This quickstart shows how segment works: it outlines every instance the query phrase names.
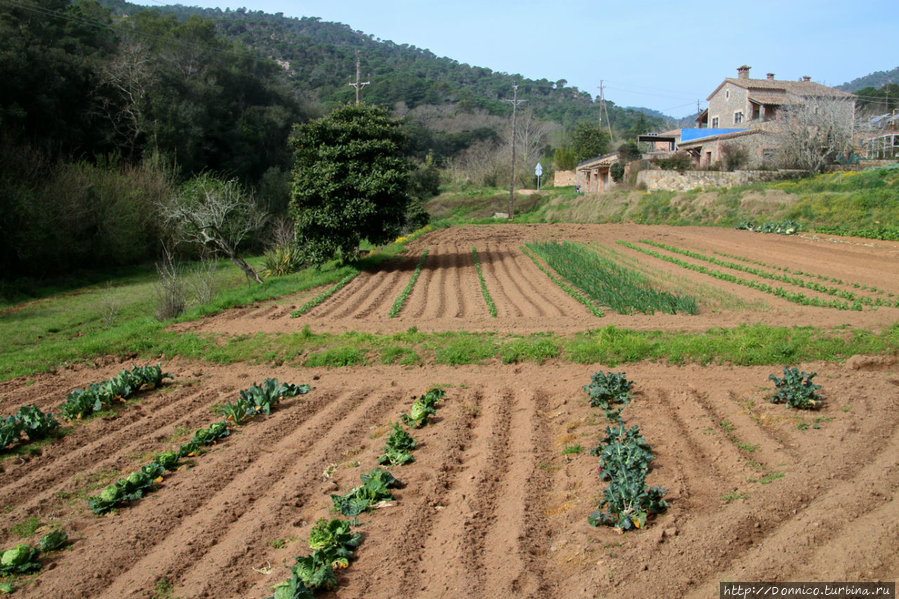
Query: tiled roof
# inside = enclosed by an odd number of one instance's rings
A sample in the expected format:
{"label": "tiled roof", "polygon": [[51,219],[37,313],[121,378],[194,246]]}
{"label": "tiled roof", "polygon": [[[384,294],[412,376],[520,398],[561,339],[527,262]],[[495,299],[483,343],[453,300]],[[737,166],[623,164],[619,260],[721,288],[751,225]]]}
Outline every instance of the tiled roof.
{"label": "tiled roof", "polygon": [[749,97],[750,101],[765,105],[786,105],[796,103],[795,97],[784,94],[759,92],[750,89]]}
{"label": "tiled roof", "polygon": [[706,98],[710,100],[727,82],[749,90],[750,96],[777,91],[800,96],[824,96],[849,99],[854,95],[811,81],[787,81],[783,80],[727,78]]}

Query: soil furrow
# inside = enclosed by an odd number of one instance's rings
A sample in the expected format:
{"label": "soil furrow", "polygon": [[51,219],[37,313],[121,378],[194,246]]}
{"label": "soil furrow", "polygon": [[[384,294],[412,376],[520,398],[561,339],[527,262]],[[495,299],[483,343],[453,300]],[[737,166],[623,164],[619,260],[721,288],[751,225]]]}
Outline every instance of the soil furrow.
{"label": "soil furrow", "polygon": [[[454,502],[460,477],[465,473],[463,462],[466,449],[472,441],[473,428],[481,407],[482,397],[479,391],[451,392],[446,404],[437,410],[442,422],[433,424],[434,434],[416,448],[416,462],[394,471],[405,484],[398,506],[377,517],[371,526],[348,581],[347,594],[356,597],[375,595],[392,597],[415,596],[427,590],[432,573],[446,567],[447,556],[439,548],[435,563],[430,550],[444,514]],[[388,573],[378,564],[387,562],[394,565]],[[424,592],[422,596],[440,596],[445,592],[435,590],[433,595]],[[417,439],[422,438],[422,430],[413,433]]]}
{"label": "soil furrow", "polygon": [[[511,412],[507,430],[516,432],[508,436],[503,463],[508,465],[495,475],[501,477],[491,495],[498,498],[498,505],[494,507],[495,520],[486,531],[484,545],[490,549],[483,561],[486,580],[484,597],[545,597],[544,574],[542,564],[533,553],[540,553],[542,544],[533,542],[539,538],[545,538],[547,530],[542,511],[546,503],[541,482],[547,477],[538,475],[537,463],[548,454],[547,447],[540,448],[541,419],[536,415],[538,403],[545,404],[534,393],[523,391],[513,396],[510,392],[501,400]],[[550,436],[543,436],[544,443]]]}
{"label": "soil furrow", "polygon": [[[433,302],[430,297],[436,287],[433,287],[436,274],[434,265],[435,261],[435,256],[439,251],[439,246],[429,245],[429,251],[415,284],[404,305],[399,317],[404,320],[413,319],[421,319]],[[425,251],[422,247],[419,252]]]}
{"label": "soil furrow", "polygon": [[532,286],[525,282],[520,282],[521,274],[516,267],[511,255],[514,249],[506,247],[490,254],[491,262],[496,262],[495,274],[497,282],[503,289],[506,296],[514,302],[523,316],[530,317],[543,317],[547,315],[542,306],[535,302],[532,298],[523,288]]}
{"label": "soil furrow", "polygon": [[401,275],[401,271],[397,270],[395,265],[370,276],[368,283],[364,287],[345,297],[340,299],[332,305],[330,299],[322,305],[328,307],[315,316],[329,316],[337,319],[351,317],[371,307],[373,303],[376,307],[380,301],[391,301],[387,297],[395,286]]}
{"label": "soil furrow", "polygon": [[[367,423],[379,421],[402,401],[402,397],[395,392],[370,394],[363,398],[351,397],[344,401],[352,412],[335,419],[336,424],[323,434],[321,429],[301,426],[301,435],[309,435],[312,429],[319,433],[305,451],[298,449],[296,435],[289,431],[286,437],[282,426],[277,429],[278,438],[273,438],[269,459],[259,460],[234,483],[243,486],[242,498],[248,504],[235,523],[217,536],[217,543],[199,559],[184,560],[171,557],[172,549],[167,542],[143,559],[145,565],[159,568],[163,559],[170,564],[168,571],[173,578],[186,578],[191,582],[178,590],[188,596],[245,596],[248,587],[239,575],[240,571],[257,565],[268,551],[264,544],[276,531],[280,532],[288,524],[296,521],[309,508],[308,503],[320,499],[329,504],[327,493],[318,494],[320,476],[327,466],[338,461],[341,455],[354,452],[366,444],[368,430]],[[233,506],[229,506],[205,517],[210,524],[224,518]],[[352,468],[358,482],[358,469]],[[235,552],[234,547],[244,547]]]}
{"label": "soil furrow", "polygon": [[[162,390],[138,403],[124,406],[115,418],[95,418],[49,446],[43,447],[39,456],[30,458],[21,464],[4,465],[4,471],[0,479],[0,503],[15,503],[15,498],[28,497],[28,501],[18,506],[34,512],[58,494],[73,491],[70,478],[75,474],[98,471],[102,469],[127,467],[128,462],[120,457],[124,455],[145,453],[148,442],[147,437],[173,421],[182,426],[199,415],[209,416],[204,407],[211,397],[218,397],[219,391],[213,387],[196,394],[187,389],[167,393]],[[178,419],[186,411],[187,415]]]}
{"label": "soil furrow", "polygon": [[514,302],[507,292],[507,287],[499,279],[502,268],[496,265],[500,260],[494,250],[491,249],[491,244],[485,244],[483,251],[478,253],[487,288],[496,305],[498,318],[519,317],[524,315],[518,303]]}
{"label": "soil furrow", "polygon": [[[366,318],[377,312],[378,313],[387,314],[396,298],[401,292],[407,282],[410,275],[402,271],[393,271],[381,286],[362,302],[358,306],[351,314],[345,314],[357,319]],[[341,315],[334,315],[338,317]]]}
{"label": "soil furrow", "polygon": [[[67,579],[54,570],[42,576],[42,586],[70,588],[74,595],[99,596],[109,588],[130,588],[130,594],[144,592],[148,587],[134,587],[134,581],[142,576],[140,571],[132,570],[161,544],[183,546],[187,554],[199,556],[217,542],[224,530],[221,524],[236,521],[246,508],[248,491],[233,481],[241,480],[260,458],[269,455],[263,448],[265,436],[293,421],[297,437],[309,436],[311,430],[337,421],[351,409],[351,401],[334,401],[331,394],[314,392],[315,396],[305,396],[292,407],[279,410],[270,417],[239,428],[218,447],[195,459],[193,468],[167,476],[162,488],[118,513],[99,518],[86,514],[73,524],[83,537],[77,544],[83,549],[67,560],[72,568]],[[163,569],[152,562],[150,574],[163,575]],[[116,521],[122,517],[127,521],[127,530],[123,531]],[[216,522],[206,521],[210,513],[220,516]],[[210,511],[207,506],[214,501],[220,508]],[[258,488],[252,493],[263,493],[265,488]],[[126,596],[117,592],[111,596]],[[73,580],[72,573],[80,573]]]}

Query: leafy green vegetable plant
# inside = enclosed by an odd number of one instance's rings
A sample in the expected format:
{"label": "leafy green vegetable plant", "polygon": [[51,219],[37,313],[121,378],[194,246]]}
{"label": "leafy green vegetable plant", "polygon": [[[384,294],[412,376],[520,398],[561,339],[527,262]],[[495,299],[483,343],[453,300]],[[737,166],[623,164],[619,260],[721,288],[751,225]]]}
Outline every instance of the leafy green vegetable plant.
{"label": "leafy green vegetable plant", "polygon": [[583,388],[588,395],[591,407],[598,407],[604,410],[606,419],[612,421],[619,421],[621,412],[629,402],[632,396],[631,388],[634,383],[627,380],[624,373],[608,373],[600,371],[591,376],[591,383]]}
{"label": "leafy green vegetable plant", "polygon": [[296,558],[296,563],[291,569],[291,577],[286,581],[274,589],[274,595],[268,599],[312,599],[314,590],[332,590],[337,584],[335,569],[348,567],[349,561],[362,540],[361,534],[351,532],[351,522],[338,519],[328,520],[319,519],[310,534],[309,545],[313,550],[311,554]]}
{"label": "leafy green vegetable plant", "polygon": [[796,368],[784,367],[784,377],[780,380],[772,374],[767,379],[774,381],[776,392],[771,398],[771,403],[786,403],[790,408],[805,409],[819,409],[824,401],[816,392],[822,386],[811,383],[812,378],[818,373],[813,372],[809,374],[800,371]]}
{"label": "leafy green vegetable plant", "polygon": [[30,442],[48,437],[59,425],[52,413],[45,414],[34,405],[27,405],[19,408],[16,414],[0,419],[0,451],[13,444],[23,442],[21,435],[23,431]]}
{"label": "leafy green vegetable plant", "polygon": [[33,547],[26,543],[17,544],[15,548],[3,551],[0,557],[0,575],[7,576],[18,574],[23,574],[36,571],[41,569],[41,564],[38,560],[40,552],[39,548]]}
{"label": "leafy green vegetable plant", "polygon": [[333,509],[348,517],[354,517],[369,509],[373,505],[381,501],[392,500],[393,496],[389,489],[400,486],[400,482],[387,471],[376,467],[369,473],[360,475],[363,484],[355,488],[347,494],[343,496],[332,494]]}
{"label": "leafy green vegetable plant", "polygon": [[[599,445],[590,451],[591,455],[600,457],[598,471],[601,479],[609,481],[598,504],[599,510],[590,514],[587,521],[593,526],[606,525],[613,526],[622,531],[644,527],[649,516],[663,511],[668,507],[663,497],[666,489],[659,487],[648,488],[645,481],[653,457],[651,447],[641,434],[638,426],[626,427],[620,418],[621,411],[630,400],[632,383],[626,380],[623,373],[609,374],[601,372],[593,376],[591,384],[583,388],[591,397],[591,406],[603,408],[608,419],[616,421],[615,425],[606,427],[606,434]],[[616,407],[617,402],[625,404]]]}
{"label": "leafy green vegetable plant", "polygon": [[111,407],[114,402],[123,402],[128,398],[144,388],[148,390],[153,389],[160,385],[165,378],[174,379],[171,374],[163,373],[160,365],[152,366],[134,366],[131,371],[123,370],[115,377],[101,383],[91,383],[87,389],[75,390],[66,397],[65,401],[60,407],[60,412],[64,418],[70,420],[83,418],[103,409],[103,406]]}
{"label": "leafy green vegetable plant", "polygon": [[42,553],[58,550],[63,548],[67,545],[69,540],[68,535],[66,532],[60,529],[57,529],[50,532],[42,538],[39,543],[39,548]]}
{"label": "leafy green vegetable plant", "polygon": [[416,442],[412,436],[397,423],[394,423],[392,433],[388,438],[384,447],[385,452],[378,460],[378,465],[391,465],[398,466],[413,462],[414,458],[410,452],[415,448]]}
{"label": "leafy green vegetable plant", "polygon": [[106,487],[99,495],[89,499],[88,506],[94,514],[101,515],[120,505],[126,504],[139,499],[155,488],[156,480],[164,474],[165,468],[154,462],[145,465],[138,471],[133,472],[126,477],[118,479],[115,483]]}
{"label": "leafy green vegetable plant", "polygon": [[406,425],[417,429],[423,427],[428,422],[428,416],[436,414],[436,405],[445,395],[444,391],[436,388],[432,388],[414,402],[410,410],[409,414],[402,414],[401,419]]}

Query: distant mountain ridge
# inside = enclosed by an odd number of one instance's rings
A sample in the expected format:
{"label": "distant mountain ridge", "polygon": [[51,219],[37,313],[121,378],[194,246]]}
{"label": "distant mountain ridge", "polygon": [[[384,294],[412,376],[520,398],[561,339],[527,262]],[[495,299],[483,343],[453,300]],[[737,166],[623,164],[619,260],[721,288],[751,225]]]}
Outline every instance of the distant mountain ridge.
{"label": "distant mountain ridge", "polygon": [[[451,103],[461,110],[483,109],[494,115],[506,115],[511,112],[512,86],[519,85],[518,96],[527,100],[535,115],[571,128],[576,122],[599,119],[599,104],[590,93],[568,85],[565,80],[530,79],[437,56],[426,49],[379,39],[344,24],[324,21],[316,17],[286,17],[282,13],[270,14],[263,11],[208,9],[178,5],[142,6],[122,0],[100,0],[119,18],[145,10],[174,15],[181,21],[194,15],[215,21],[220,35],[232,41],[238,41],[286,67],[295,90],[304,97],[321,103],[326,107],[352,101],[355,91],[347,84],[355,74],[357,50],[363,78],[372,82],[362,90],[366,102],[392,107],[401,102],[411,109],[423,104],[437,105]],[[649,109],[619,107],[607,101],[610,120],[616,130],[630,129],[637,122],[641,112],[652,128],[663,128],[670,117]]]}
{"label": "distant mountain ridge", "polygon": [[836,87],[836,89],[848,92],[856,92],[865,88],[870,87],[877,89],[886,84],[893,83],[899,83],[899,66],[889,71],[879,71],[860,77]]}

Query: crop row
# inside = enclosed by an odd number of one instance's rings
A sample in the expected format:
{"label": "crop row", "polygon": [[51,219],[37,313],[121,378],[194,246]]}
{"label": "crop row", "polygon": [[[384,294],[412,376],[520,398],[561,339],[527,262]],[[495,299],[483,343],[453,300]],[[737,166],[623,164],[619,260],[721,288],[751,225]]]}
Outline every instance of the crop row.
{"label": "crop row", "polygon": [[[310,533],[308,544],[313,551],[309,555],[297,557],[288,580],[275,587],[273,595],[267,599],[312,599],[314,591],[334,589],[337,585],[335,570],[348,567],[355,550],[362,542],[361,533],[351,533],[351,527],[358,524],[355,517],[384,501],[395,499],[390,490],[402,485],[388,470],[376,468],[359,476],[363,483],[344,495],[331,494],[333,510],[353,520],[333,519],[329,521],[323,518],[318,520]],[[385,452],[379,459],[379,464],[398,466],[410,463],[415,460],[409,452],[415,447],[415,439],[397,423],[392,423],[393,430],[384,447]],[[436,405],[445,396],[445,392],[433,387],[414,402],[408,414],[402,414],[401,420],[410,427],[419,428],[427,424],[430,415],[436,414]]]}
{"label": "crop row", "polygon": [[306,303],[298,309],[291,312],[290,317],[296,318],[301,316],[325,301],[355,278],[360,273],[356,272],[348,275],[342,279],[325,291]]}
{"label": "crop row", "polygon": [[780,287],[774,287],[756,280],[740,278],[735,275],[706,267],[690,263],[670,255],[662,254],[657,251],[637,246],[625,241],[618,241],[619,244],[629,248],[679,266],[683,268],[711,276],[720,280],[749,287],[767,293],[780,297],[790,302],[802,305],[835,308],[841,310],[862,310],[861,302],[857,301],[850,305],[847,301],[833,300],[826,300],[816,297],[809,297],[802,293],[790,292]]}
{"label": "crop row", "polygon": [[542,243],[532,242],[525,245],[546,261],[550,267],[602,306],[607,306],[621,314],[632,314],[634,311],[649,314],[659,311],[670,314],[681,312],[697,314],[699,309],[695,298],[654,289],[647,278],[610,260],[603,258],[581,246],[570,242],[548,242]]}
{"label": "crop row", "polygon": [[[43,565],[39,559],[42,554],[62,550],[67,546],[69,541],[67,533],[60,529],[56,529],[43,536],[40,540],[38,546],[34,547],[27,543],[20,543],[14,549],[0,550],[0,577],[7,577],[36,572],[42,569]],[[8,594],[16,591],[13,582],[2,582],[0,586],[0,594]]]}
{"label": "crop row", "polygon": [[801,228],[800,223],[790,220],[779,222],[771,221],[760,223],[754,223],[751,221],[744,221],[734,228],[741,230],[747,230],[764,233],[771,233],[785,235],[791,235],[797,233]]}
{"label": "crop row", "polygon": [[[885,292],[872,285],[864,285],[857,283],[849,283],[835,277],[828,277],[824,275],[807,272],[800,270],[792,270],[789,268],[765,263],[765,262],[745,257],[716,251],[715,254],[740,261],[791,274],[847,286],[864,291],[868,291],[882,296]],[[895,294],[889,293],[887,297],[894,297]],[[888,303],[881,305],[890,305]]]}
{"label": "crop row", "polygon": [[[838,297],[849,301],[871,306],[888,306],[892,303],[882,298],[873,299],[867,296],[860,297],[854,292],[824,285],[816,282],[789,276],[785,274],[776,274],[761,269],[723,260],[696,252],[648,240],[640,240],[641,243],[720,266],[771,280],[775,280],[803,288]],[[895,304],[899,307],[899,301]],[[854,307],[851,309],[862,309]]]}
{"label": "crop row", "polygon": [[23,443],[22,436],[23,432],[29,442],[43,439],[51,435],[59,426],[52,413],[46,414],[33,405],[21,406],[17,413],[0,419],[0,453],[11,445]]}
{"label": "crop row", "polygon": [[490,315],[495,318],[497,315],[497,310],[495,305],[486,286],[486,283],[482,271],[476,248],[472,247],[474,262],[479,279],[481,291],[489,310]]}
{"label": "crop row", "polygon": [[406,299],[411,292],[423,266],[428,253],[427,247],[423,252],[421,257],[414,272],[406,286],[400,295],[396,299],[389,313],[389,317],[393,318],[397,316],[401,310]]}
{"label": "crop row", "polygon": [[599,317],[605,316],[603,310],[581,292],[569,285],[562,279],[544,267],[537,258],[530,253],[523,245],[520,250],[526,256],[552,281],[567,294],[580,303],[586,306],[594,316]]}
{"label": "crop row", "polygon": [[[173,377],[162,372],[160,365],[148,366],[134,366],[131,371],[123,370],[118,375],[100,383],[91,383],[88,388],[72,391],[60,406],[59,411],[62,417],[68,420],[81,419],[103,409],[111,407],[117,402],[123,402],[143,389],[151,390],[161,384],[164,379]],[[25,439],[29,442],[45,439],[53,434],[60,426],[53,413],[44,413],[34,405],[21,406],[16,414],[0,418],[0,452],[15,444],[22,444]]]}
{"label": "crop row", "polygon": [[583,388],[590,398],[590,406],[602,408],[606,419],[613,424],[606,427],[606,435],[591,454],[599,457],[599,479],[609,481],[598,504],[600,509],[590,514],[588,521],[592,526],[604,525],[613,526],[620,532],[644,527],[649,516],[667,510],[667,503],[663,498],[666,489],[659,487],[647,487],[646,480],[650,462],[654,459],[650,446],[641,435],[638,426],[627,428],[621,417],[621,413],[632,397],[631,388],[633,383],[627,380],[623,373],[606,373],[601,371],[591,376],[591,383]]}
{"label": "crop row", "polygon": [[181,461],[186,458],[199,456],[205,447],[215,444],[221,439],[230,435],[231,426],[240,425],[244,418],[262,414],[270,414],[271,410],[282,398],[308,393],[310,386],[279,383],[276,379],[266,379],[261,387],[255,384],[245,391],[241,391],[237,402],[225,404],[218,412],[229,416],[227,421],[211,423],[207,428],[196,431],[193,438],[180,446],[177,450],[161,452],[139,469],[107,486],[99,495],[89,498],[88,506],[94,513],[99,515],[108,512],[114,508],[127,505],[153,491],[166,473],[175,471],[182,467]]}

